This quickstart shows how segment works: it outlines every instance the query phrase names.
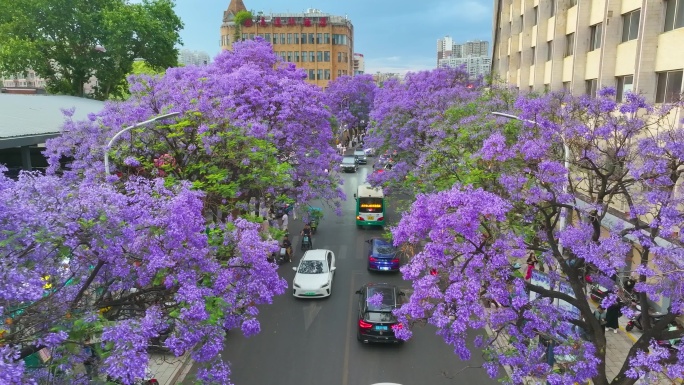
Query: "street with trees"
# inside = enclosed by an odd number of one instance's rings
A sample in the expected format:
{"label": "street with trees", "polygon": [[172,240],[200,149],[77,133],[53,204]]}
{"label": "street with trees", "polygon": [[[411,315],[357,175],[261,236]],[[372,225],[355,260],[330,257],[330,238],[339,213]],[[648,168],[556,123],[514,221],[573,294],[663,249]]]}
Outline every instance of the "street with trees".
{"label": "street with trees", "polygon": [[342,76],[330,81],[325,91],[326,97],[325,102],[334,118],[333,130],[335,131],[337,139],[345,135],[344,129],[348,130],[348,135],[354,134],[358,134],[359,129],[363,129],[368,123],[370,119],[369,114],[373,107],[377,87],[371,75],[357,75],[353,76]]}
{"label": "street with trees", "polygon": [[[678,340],[683,331],[670,329],[670,323],[682,314],[684,301],[683,238],[678,231],[684,221],[680,188],[684,162],[684,134],[675,112],[680,104],[651,106],[640,95],[630,94],[625,103],[615,103],[614,89],[603,89],[596,98],[572,96],[565,92],[517,96],[510,90],[492,87],[473,95],[463,82],[458,95],[442,106],[434,104],[413,110],[409,98],[398,98],[402,85],[389,83],[398,90],[390,94],[381,89],[374,103],[372,137],[382,149],[397,149],[397,166],[369,178],[375,182],[413,195],[414,202],[391,232],[394,242],[412,255],[402,272],[405,279],[413,281],[413,294],[396,314],[408,326],[431,323],[464,361],[475,352],[482,352],[490,376],[498,377],[502,364],[510,368],[509,383],[521,383],[526,377],[554,384],[634,384],[640,377],[652,382],[664,376],[674,379],[683,375],[684,352],[659,345],[656,340]],[[613,291],[600,304],[605,308],[617,302],[617,294],[626,294],[621,281],[631,275],[638,276],[631,298],[645,310],[657,305],[665,315],[657,320],[647,315],[642,318],[647,325],[632,347],[615,379],[606,376],[608,344],[587,293],[589,280]],[[517,262],[522,266],[532,252],[545,268],[546,284],[521,278],[511,266]],[[427,111],[439,118],[420,126],[409,119]],[[517,115],[522,122],[490,115],[496,111]],[[637,315],[629,300],[621,309],[626,316]],[[411,327],[397,330],[405,338],[411,337]],[[478,332],[472,348],[467,335]],[[549,361],[549,343],[556,363]],[[423,74],[425,84],[431,71]],[[409,77],[407,84],[420,78]]]}
{"label": "street with trees", "polygon": [[[107,377],[128,384],[144,376],[150,346],[168,350],[178,357],[186,353],[200,365],[196,379],[206,384],[229,382],[230,367],[220,359],[227,331],[235,329],[248,336],[259,332],[258,305],[271,303],[273,296],[283,293],[287,285],[267,258],[278,246],[248,212],[249,202],[254,199],[295,201],[303,205],[316,198],[335,204],[344,197],[339,187],[340,179],[330,171],[339,158],[331,144],[330,113],[324,108],[324,91],[305,82],[305,73],[280,60],[263,39],[238,43],[207,66],[174,68],[161,75],[139,75],[131,78],[131,97],[122,102],[109,102],[102,111],[83,121],[66,120],[61,136],[47,142],[45,153],[50,164],[46,175],[25,173],[16,181],[0,176],[0,226],[3,232],[0,253],[3,262],[0,305],[0,383],[86,383]],[[122,129],[167,112],[179,112],[177,116],[126,132],[106,150],[107,142]],[[109,153],[114,174],[104,175],[104,155]],[[44,360],[37,365],[28,365],[25,359],[37,354]],[[89,356],[86,348],[94,349],[96,358]]]}

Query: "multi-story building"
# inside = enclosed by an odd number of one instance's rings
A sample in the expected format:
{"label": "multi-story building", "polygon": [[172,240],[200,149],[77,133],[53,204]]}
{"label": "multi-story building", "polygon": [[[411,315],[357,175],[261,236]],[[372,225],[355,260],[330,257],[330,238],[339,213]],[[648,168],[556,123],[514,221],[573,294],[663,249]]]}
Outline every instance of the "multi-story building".
{"label": "multi-story building", "polygon": [[34,71],[29,69],[23,73],[18,73],[11,77],[5,77],[1,78],[3,87],[10,88],[42,89],[46,87],[45,80],[37,75]]}
{"label": "multi-story building", "polygon": [[179,65],[187,66],[190,65],[200,66],[210,64],[210,59],[209,54],[203,51],[195,51],[184,49],[179,51],[178,57],[178,61]]}
{"label": "multi-story building", "polygon": [[315,9],[309,9],[302,13],[275,13],[267,14],[260,12],[253,14],[253,18],[237,26],[233,19],[238,12],[247,10],[242,0],[231,0],[229,7],[224,13],[221,29],[221,49],[230,49],[236,38],[236,27],[239,40],[252,39],[259,36],[272,43],[274,52],[284,60],[293,63],[308,73],[307,81],[325,88],[328,82],[342,76],[353,75],[353,25],[347,17],[327,14]]}
{"label": "multi-story building", "polygon": [[452,57],[439,60],[438,67],[449,67],[456,68],[462,66],[464,66],[470,77],[473,78],[480,76],[486,76],[490,73],[491,67],[491,57],[485,56],[475,56],[469,55],[465,57]]}
{"label": "multi-story building", "polygon": [[641,94],[651,103],[669,102],[681,94],[684,62],[684,0],[495,0],[493,59],[492,72],[505,82],[522,90],[557,90],[566,89],[577,95],[584,94],[595,95],[597,89],[607,86],[616,87],[618,100],[622,100],[626,92],[632,90]]}
{"label": "multi-story building", "polygon": [[443,38],[437,40],[437,57],[438,63],[440,59],[448,58],[452,56],[454,45],[453,39],[448,35]]}
{"label": "multi-story building", "polygon": [[360,53],[354,53],[353,56],[353,61],[354,75],[364,74],[365,72],[365,64],[364,55]]}
{"label": "multi-story building", "polygon": [[453,48],[453,56],[457,57],[478,56],[489,56],[489,42],[487,41],[473,40],[475,41],[468,41],[462,44],[456,43]]}

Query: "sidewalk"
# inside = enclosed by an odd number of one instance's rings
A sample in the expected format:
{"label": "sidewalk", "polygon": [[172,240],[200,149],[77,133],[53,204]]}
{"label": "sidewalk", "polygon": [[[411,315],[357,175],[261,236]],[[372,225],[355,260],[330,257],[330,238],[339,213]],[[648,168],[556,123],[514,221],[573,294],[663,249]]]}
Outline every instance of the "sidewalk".
{"label": "sidewalk", "polygon": [[179,358],[170,353],[164,354],[154,354],[150,354],[150,359],[148,366],[151,378],[156,379],[160,385],[175,385],[183,380],[185,376],[192,366],[192,361],[187,353]]}

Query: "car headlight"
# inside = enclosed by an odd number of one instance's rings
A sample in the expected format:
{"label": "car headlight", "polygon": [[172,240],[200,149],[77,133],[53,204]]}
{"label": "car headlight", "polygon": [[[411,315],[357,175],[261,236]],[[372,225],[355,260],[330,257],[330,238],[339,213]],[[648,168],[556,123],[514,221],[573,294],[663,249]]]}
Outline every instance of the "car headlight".
{"label": "car headlight", "polygon": [[329,286],[329,283],[327,283],[323,285],[322,284],[321,288],[325,288]]}
{"label": "car headlight", "polygon": [[300,285],[299,285],[295,283],[293,283],[293,286],[296,288],[301,288]]}

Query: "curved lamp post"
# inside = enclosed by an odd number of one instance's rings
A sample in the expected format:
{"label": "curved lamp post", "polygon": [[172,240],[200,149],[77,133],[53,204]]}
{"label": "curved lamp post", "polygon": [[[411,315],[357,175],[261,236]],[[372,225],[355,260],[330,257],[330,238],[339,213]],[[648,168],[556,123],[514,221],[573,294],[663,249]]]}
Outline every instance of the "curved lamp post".
{"label": "curved lamp post", "polygon": [[171,117],[175,116],[180,114],[180,112],[174,112],[166,114],[160,115],[145,121],[137,123],[131,126],[127,127],[116,133],[104,148],[105,154],[104,161],[105,165],[105,169],[106,175],[110,174],[109,160],[109,156],[108,152],[110,149],[114,141],[118,138],[124,133],[134,128],[140,127],[152,122]]}
{"label": "curved lamp post", "polygon": [[[523,119],[515,115],[499,112],[491,112],[491,114],[497,116],[516,120],[530,124],[537,125],[539,124],[535,121]],[[570,154],[570,150],[563,136],[560,137],[563,142],[564,158],[564,166],[569,173]],[[566,225],[566,218],[568,213],[566,211],[566,215],[561,216],[559,226],[560,230],[565,229]],[[567,195],[568,185],[568,181],[563,186],[563,192]],[[561,254],[563,250],[562,245],[559,245]],[[567,207],[565,210],[568,211]]]}

